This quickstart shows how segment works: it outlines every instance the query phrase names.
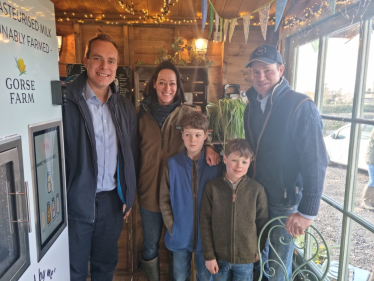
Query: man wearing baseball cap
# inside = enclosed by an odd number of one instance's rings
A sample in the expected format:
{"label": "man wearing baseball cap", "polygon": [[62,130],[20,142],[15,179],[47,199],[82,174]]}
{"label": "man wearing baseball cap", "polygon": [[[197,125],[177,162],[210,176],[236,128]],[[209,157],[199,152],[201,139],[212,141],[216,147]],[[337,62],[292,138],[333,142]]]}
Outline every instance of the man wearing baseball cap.
{"label": "man wearing baseball cap", "polygon": [[[267,195],[269,212],[269,219],[281,216],[287,216],[286,228],[274,228],[270,234],[270,242],[276,250],[269,249],[269,258],[285,264],[290,279],[292,266],[293,242],[287,245],[280,243],[280,237],[284,236],[287,240],[282,242],[288,244],[289,240],[286,231],[295,237],[303,234],[306,228],[310,226],[318,211],[324,183],[325,174],[327,166],[327,155],[322,133],[322,120],[312,100],[308,96],[296,92],[291,89],[287,80],[283,77],[284,67],[282,57],[275,46],[263,45],[254,50],[246,67],[250,67],[253,86],[247,91],[248,103],[244,115],[245,137],[255,152],[250,176],[259,182],[264,186]],[[269,266],[274,268],[276,274],[268,280],[285,280],[284,272],[279,264],[275,262],[269,262]],[[280,259],[276,256],[274,252],[279,253]],[[280,224],[274,221],[273,225]]]}

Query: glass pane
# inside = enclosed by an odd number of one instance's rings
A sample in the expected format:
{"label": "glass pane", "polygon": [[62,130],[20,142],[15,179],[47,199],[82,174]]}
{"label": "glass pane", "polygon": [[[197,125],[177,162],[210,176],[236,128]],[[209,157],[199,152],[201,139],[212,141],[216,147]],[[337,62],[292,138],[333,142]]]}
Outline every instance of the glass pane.
{"label": "glass pane", "polygon": [[314,100],[315,94],[316,75],[317,71],[318,61],[318,53],[319,41],[318,39],[314,41],[298,47],[298,56],[297,61],[296,74],[295,78],[296,78],[295,90],[298,92],[304,93]]}
{"label": "glass pane", "polygon": [[326,64],[324,82],[322,114],[326,114],[347,117],[351,117],[352,113],[352,108],[354,93],[357,64],[357,60],[359,44],[359,24],[339,33],[329,36],[327,42]]}
{"label": "glass pane", "polygon": [[366,81],[366,86],[364,90],[364,104],[363,111],[361,114],[361,118],[369,119],[373,120],[374,118],[374,20],[373,22],[370,43],[369,54],[368,65]]}
{"label": "glass pane", "polygon": [[[330,251],[330,261],[338,261],[340,254],[341,233],[342,227],[342,221],[343,217],[341,212],[340,212],[325,202],[321,200],[321,203],[318,215],[314,220],[313,225],[319,230],[326,241]],[[323,267],[323,263],[325,259],[323,256],[327,252],[321,251],[321,255],[316,258],[315,262]]]}
{"label": "glass pane", "polygon": [[9,193],[15,193],[15,189],[14,182],[12,178],[13,171],[12,167],[12,163],[8,163],[4,165],[0,165],[0,238],[0,277],[5,273],[20,256],[19,242],[18,229],[18,223],[12,223],[11,220],[17,220],[16,208],[15,195],[9,195]]}
{"label": "glass pane", "polygon": [[[367,206],[374,206],[374,165],[368,165],[366,159],[367,154],[371,154],[372,161],[374,158],[374,126],[370,125],[361,125],[359,155],[359,159],[355,194],[355,205],[354,212],[374,225],[374,212],[367,209],[362,206],[364,199],[364,195],[365,195]],[[371,182],[369,179],[369,173],[371,176]],[[367,190],[364,187],[369,186]]]}
{"label": "glass pane", "polygon": [[346,168],[348,156],[350,136],[350,123],[328,120],[323,120],[324,138],[329,160],[329,165],[327,169],[326,174],[324,190],[324,194],[327,195],[336,201],[343,205],[344,203],[344,198],[346,179]]}
{"label": "glass pane", "polygon": [[350,258],[349,262],[350,266],[350,271],[354,271],[354,280],[369,280],[370,271],[374,272],[374,234],[357,223],[353,221],[352,230],[351,241]]}

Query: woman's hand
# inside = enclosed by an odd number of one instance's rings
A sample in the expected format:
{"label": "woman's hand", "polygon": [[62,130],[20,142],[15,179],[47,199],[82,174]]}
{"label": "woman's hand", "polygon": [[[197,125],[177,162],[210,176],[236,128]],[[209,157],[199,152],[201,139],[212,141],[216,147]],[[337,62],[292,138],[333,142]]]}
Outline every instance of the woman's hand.
{"label": "woman's hand", "polygon": [[206,153],[206,161],[208,165],[213,166],[219,164],[221,160],[220,156],[212,147],[208,146],[205,147]]}

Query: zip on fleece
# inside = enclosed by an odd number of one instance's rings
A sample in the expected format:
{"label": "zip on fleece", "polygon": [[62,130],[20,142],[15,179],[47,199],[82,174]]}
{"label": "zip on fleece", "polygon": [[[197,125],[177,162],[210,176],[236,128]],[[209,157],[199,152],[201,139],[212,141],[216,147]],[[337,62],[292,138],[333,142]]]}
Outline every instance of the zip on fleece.
{"label": "zip on fleece", "polygon": [[[76,104],[77,104],[83,118],[86,130],[89,137],[93,153],[94,156],[96,154],[96,150],[95,152],[93,151],[95,148],[93,144],[93,142],[90,134],[88,128],[86,119],[81,107],[80,104],[69,97],[67,98],[69,99]],[[97,184],[97,175],[95,170],[95,187],[94,192],[95,202],[96,202],[96,198]],[[95,209],[95,205],[96,203],[94,203],[94,207],[93,212],[94,213],[93,222],[95,221],[96,212]],[[95,166],[95,164],[93,161],[93,165]]]}
{"label": "zip on fleece", "polygon": [[224,179],[229,186],[232,192],[232,206],[231,211],[232,209],[231,227],[231,238],[232,236],[231,245],[231,255],[233,258],[233,264],[235,264],[235,243],[236,245],[235,238],[235,223],[236,205],[236,193],[239,187],[240,183],[237,186],[235,190],[234,189],[232,186],[232,185],[225,176]]}

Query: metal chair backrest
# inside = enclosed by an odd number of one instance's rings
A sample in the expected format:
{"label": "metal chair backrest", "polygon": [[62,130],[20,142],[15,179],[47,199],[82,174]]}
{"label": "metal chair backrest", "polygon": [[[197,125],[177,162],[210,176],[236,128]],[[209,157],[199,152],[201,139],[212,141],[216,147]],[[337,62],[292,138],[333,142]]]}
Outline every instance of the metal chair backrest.
{"label": "metal chair backrest", "polygon": [[[326,278],[330,267],[330,253],[327,242],[317,228],[312,225],[307,229],[305,230],[305,234],[295,239],[288,233],[289,237],[280,237],[278,242],[285,245],[293,243],[295,248],[302,254],[302,262],[294,269],[290,278],[289,279],[285,265],[276,252],[277,260],[263,260],[261,254],[260,257],[261,272],[258,280],[261,280],[263,275],[268,276],[273,276],[275,273],[275,269],[270,266],[269,262],[274,262],[278,264],[283,271],[286,281],[298,280],[298,277],[301,273],[306,279],[304,280],[330,280]],[[286,228],[284,221],[289,217],[285,216],[280,216],[270,220],[262,229],[258,238],[258,252],[261,253],[260,244],[261,238],[267,227],[268,229],[268,234],[267,238],[270,250],[274,249],[272,245],[272,241],[270,241],[271,233],[276,228],[281,227]],[[265,274],[265,266],[269,265],[269,273]],[[322,267],[317,266],[323,259],[324,262]],[[289,240],[291,242],[283,242]]]}

